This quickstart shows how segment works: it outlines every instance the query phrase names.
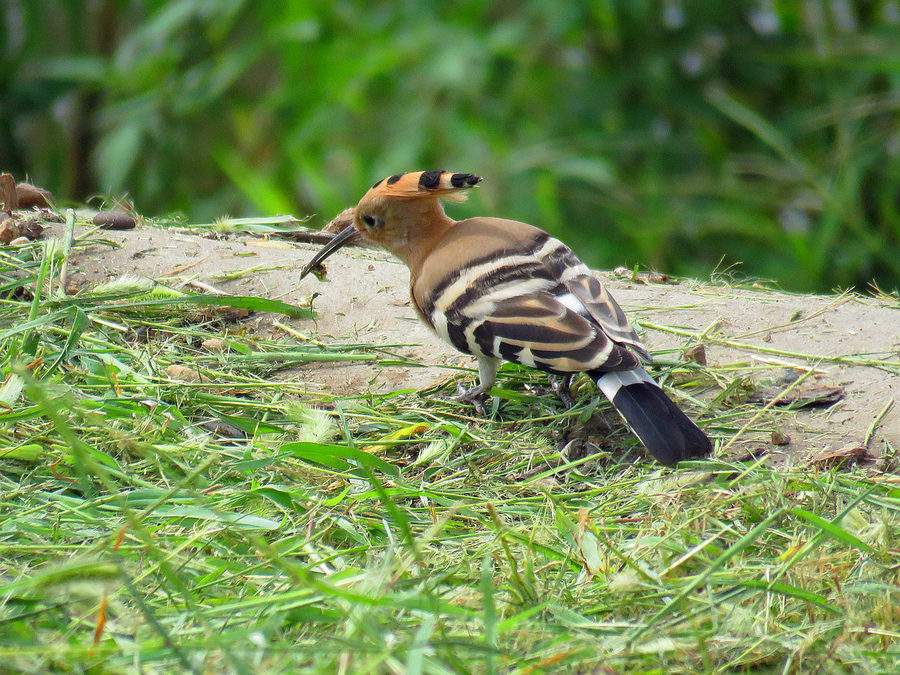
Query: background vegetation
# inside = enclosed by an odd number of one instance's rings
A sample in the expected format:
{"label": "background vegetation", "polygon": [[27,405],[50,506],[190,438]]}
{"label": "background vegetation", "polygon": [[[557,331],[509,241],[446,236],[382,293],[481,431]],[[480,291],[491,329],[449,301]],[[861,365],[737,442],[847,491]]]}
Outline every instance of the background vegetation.
{"label": "background vegetation", "polygon": [[358,198],[371,181],[397,171],[437,166],[480,173],[490,178],[474,199],[455,214],[486,212],[535,222],[566,238],[594,265],[640,264],[682,274],[706,275],[720,262],[742,262],[744,272],[776,279],[789,289],[821,290],[876,281],[890,290],[900,279],[898,180],[900,176],[900,7],[896,0],[832,0],[725,2],[685,1],[497,2],[248,2],[244,0],[92,1],[7,0],[0,11],[0,166],[31,177],[65,199],[83,200],[96,193],[128,193],[148,216],[180,210],[193,219],[242,214],[317,213],[326,219]]}

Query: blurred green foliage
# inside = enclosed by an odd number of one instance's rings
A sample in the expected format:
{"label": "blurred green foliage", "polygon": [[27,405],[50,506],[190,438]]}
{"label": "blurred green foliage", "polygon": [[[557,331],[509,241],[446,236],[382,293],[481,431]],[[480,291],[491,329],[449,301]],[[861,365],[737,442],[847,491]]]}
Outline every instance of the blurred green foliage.
{"label": "blurred green foliage", "polygon": [[319,213],[325,220],[358,198],[374,180],[399,171],[430,167],[475,172],[489,178],[468,204],[450,207],[457,218],[480,212],[531,221],[566,239],[594,266],[648,265],[679,274],[707,275],[718,266],[742,262],[741,272],[776,279],[787,289],[821,290],[876,281],[888,290],[900,284],[900,7],[896,0],[761,0],[734,2],[629,0],[490,2],[170,0],[6,0],[0,7],[0,164],[70,199],[127,192],[149,216],[181,211],[197,221],[225,214]]}

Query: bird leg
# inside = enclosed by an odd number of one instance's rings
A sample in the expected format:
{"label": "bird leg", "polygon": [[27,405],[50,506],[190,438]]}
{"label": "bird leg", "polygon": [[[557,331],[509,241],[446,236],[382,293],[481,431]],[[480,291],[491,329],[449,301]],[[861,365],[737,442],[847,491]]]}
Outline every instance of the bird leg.
{"label": "bird leg", "polygon": [[467,389],[460,382],[457,387],[457,394],[453,399],[457,401],[462,402],[472,403],[477,413],[482,416],[486,415],[484,404],[487,394],[495,382],[497,370],[499,366],[499,360],[489,357],[484,357],[478,356],[479,376],[480,381],[478,385]]}
{"label": "bird leg", "polygon": [[561,376],[551,374],[548,376],[550,388],[557,396],[566,408],[571,408],[576,404],[571,392],[571,385],[574,375],[568,374]]}
{"label": "bird leg", "polygon": [[486,416],[486,412],[485,403],[488,397],[486,392],[490,389],[480,384],[479,385],[467,388],[460,382],[457,386],[457,395],[452,398],[458,402],[471,403],[479,416]]}

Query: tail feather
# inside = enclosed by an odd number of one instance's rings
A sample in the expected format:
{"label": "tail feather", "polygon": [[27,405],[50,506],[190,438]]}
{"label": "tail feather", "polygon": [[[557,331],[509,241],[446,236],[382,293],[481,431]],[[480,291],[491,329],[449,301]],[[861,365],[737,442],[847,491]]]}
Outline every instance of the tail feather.
{"label": "tail feather", "polygon": [[706,434],[672,402],[642,367],[629,371],[602,373],[595,373],[595,382],[650,453],[661,463],[670,466],[684,459],[705,457],[712,452],[712,444]]}

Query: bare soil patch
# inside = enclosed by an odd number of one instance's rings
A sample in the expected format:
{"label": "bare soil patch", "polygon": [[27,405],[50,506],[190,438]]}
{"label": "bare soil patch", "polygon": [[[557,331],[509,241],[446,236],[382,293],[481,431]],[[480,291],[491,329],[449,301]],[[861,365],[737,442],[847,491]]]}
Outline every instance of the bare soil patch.
{"label": "bare soil patch", "polygon": [[[683,360],[682,352],[701,343],[709,369],[723,382],[740,375],[770,380],[775,392],[790,385],[791,369],[815,367],[822,374],[808,378],[803,387],[839,388],[830,398],[781,419],[773,441],[756,429],[744,445],[767,445],[767,452],[789,456],[801,447],[804,454],[865,442],[876,456],[887,443],[900,445],[900,412],[895,404],[880,416],[900,388],[900,310],[890,298],[800,295],[699,282],[643,283],[598,272],[633,319],[641,326],[643,338],[651,350],[672,350],[659,356],[665,361]],[[319,316],[314,320],[279,320],[313,340],[383,344],[387,352],[401,355],[421,366],[375,367],[361,363],[309,365],[290,372],[312,390],[343,396],[368,391],[429,388],[453,375],[456,367],[472,367],[471,359],[452,350],[420,323],[409,303],[407,269],[388,255],[371,249],[351,248],[329,259],[327,281],[321,282],[311,276],[299,282],[298,271],[316,249],[316,245],[242,236],[215,238],[140,226],[136,230],[103,232],[103,238],[115,246],[94,245],[78,250],[70,277],[81,288],[128,273],[172,281],[193,278],[232,294],[255,294],[304,306],[312,300]],[[252,317],[252,330],[287,337],[268,316]],[[239,276],[231,281],[222,277],[229,272]],[[689,357],[698,361],[696,348]]]}

